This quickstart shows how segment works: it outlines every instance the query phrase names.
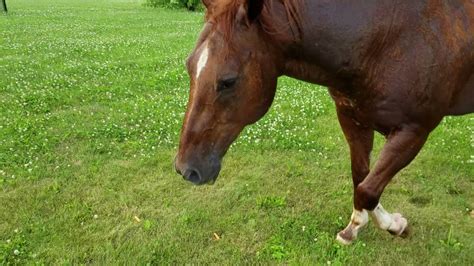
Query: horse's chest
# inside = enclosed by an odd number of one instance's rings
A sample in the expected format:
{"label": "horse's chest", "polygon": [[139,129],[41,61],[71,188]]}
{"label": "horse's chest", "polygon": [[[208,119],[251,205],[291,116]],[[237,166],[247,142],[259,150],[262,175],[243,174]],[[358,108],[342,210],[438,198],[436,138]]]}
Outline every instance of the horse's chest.
{"label": "horse's chest", "polygon": [[395,128],[406,121],[406,117],[400,109],[404,108],[396,108],[388,101],[377,101],[376,98],[362,98],[360,99],[343,96],[334,97],[333,95],[336,105],[338,113],[343,115],[353,121],[355,125],[359,126],[368,127],[373,129],[384,135],[387,135]]}
{"label": "horse's chest", "polygon": [[368,120],[367,111],[358,101],[344,97],[342,97],[335,100],[339,112],[343,113],[346,116],[351,118],[354,122],[354,123],[358,125],[363,124],[367,124]]}
{"label": "horse's chest", "polygon": [[384,135],[388,134],[393,125],[392,124],[391,117],[387,117],[381,118],[379,113],[376,107],[379,103],[367,100],[367,98],[352,98],[342,94],[331,91],[331,94],[335,102],[337,109],[338,113],[345,116],[353,121],[355,125],[359,126],[370,127]]}
{"label": "horse's chest", "polygon": [[338,112],[350,118],[357,124],[368,124],[370,119],[368,115],[370,112],[367,107],[367,104],[363,101],[354,97],[350,97],[332,89],[330,91],[331,95],[335,102]]}

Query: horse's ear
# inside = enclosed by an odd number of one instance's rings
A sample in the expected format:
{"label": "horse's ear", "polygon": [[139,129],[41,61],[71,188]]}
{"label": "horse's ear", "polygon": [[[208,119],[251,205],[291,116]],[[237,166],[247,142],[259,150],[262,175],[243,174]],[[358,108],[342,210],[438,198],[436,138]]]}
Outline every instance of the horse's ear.
{"label": "horse's ear", "polygon": [[263,9],[264,4],[264,0],[247,0],[247,13],[249,21],[252,22],[257,19],[260,15]]}
{"label": "horse's ear", "polygon": [[209,9],[213,1],[214,0],[202,0],[203,5],[207,8],[205,9]]}

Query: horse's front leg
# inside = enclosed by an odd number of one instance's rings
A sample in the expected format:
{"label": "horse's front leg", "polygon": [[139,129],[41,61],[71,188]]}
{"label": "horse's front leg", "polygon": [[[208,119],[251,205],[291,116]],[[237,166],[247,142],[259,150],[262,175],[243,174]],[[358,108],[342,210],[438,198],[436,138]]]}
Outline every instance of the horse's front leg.
{"label": "horse's front leg", "polygon": [[395,235],[401,235],[405,230],[407,226],[407,220],[400,214],[391,214],[384,210],[379,201],[384,189],[396,173],[397,173],[411,162],[419,152],[428,137],[429,131],[417,126],[407,126],[394,131],[388,136],[387,141],[382,150],[379,158],[374,168],[364,180],[357,187],[355,194],[355,209],[360,212],[369,211],[378,226],[382,229],[386,230]]}
{"label": "horse's front leg", "polygon": [[[352,176],[355,193],[357,187],[369,173],[370,169],[370,156],[373,146],[374,131],[370,128],[361,125],[345,114],[348,107],[333,95],[336,105],[338,117],[340,124],[350,148]],[[349,244],[356,239],[358,232],[368,223],[368,216],[367,211],[363,210],[359,211],[354,209],[349,225],[337,235],[337,240],[344,244]]]}

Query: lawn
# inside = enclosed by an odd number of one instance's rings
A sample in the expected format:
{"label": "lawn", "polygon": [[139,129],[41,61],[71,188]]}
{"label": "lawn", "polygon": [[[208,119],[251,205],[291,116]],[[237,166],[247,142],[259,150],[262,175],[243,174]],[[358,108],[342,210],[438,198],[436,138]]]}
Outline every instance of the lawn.
{"label": "lawn", "polygon": [[[257,264],[420,264],[471,265],[474,260],[474,189],[474,116],[449,117],[433,132],[427,144],[414,162],[397,176],[385,192],[382,201],[387,210],[403,212],[411,225],[411,233],[405,240],[376,229],[372,222],[351,247],[341,247],[335,240],[335,234],[347,224],[352,208],[352,188],[348,150],[337,121],[333,104],[325,88],[281,77],[275,103],[267,116],[258,123],[246,129],[225,158],[221,175],[214,186],[193,187],[175,173],[172,163],[176,150],[189,87],[184,61],[193,46],[203,22],[203,13],[147,8],[139,0],[8,0],[10,13],[0,17],[0,264]],[[375,152],[380,150],[384,138],[377,136]]]}

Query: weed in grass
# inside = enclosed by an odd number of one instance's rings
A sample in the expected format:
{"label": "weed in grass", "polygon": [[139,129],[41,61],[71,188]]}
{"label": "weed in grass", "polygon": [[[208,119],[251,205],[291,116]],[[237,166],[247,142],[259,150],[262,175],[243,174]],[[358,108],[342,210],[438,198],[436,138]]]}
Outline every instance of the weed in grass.
{"label": "weed in grass", "polygon": [[463,248],[463,244],[456,239],[453,235],[453,228],[454,227],[450,226],[446,239],[440,240],[440,243],[444,246],[449,249],[453,249],[453,250],[457,251]]}
{"label": "weed in grass", "polygon": [[289,256],[289,252],[285,246],[285,241],[277,238],[278,237],[273,237],[267,244],[261,252],[257,253],[257,256],[268,256],[273,259],[280,261],[288,257]]}
{"label": "weed in grass", "polygon": [[274,208],[278,208],[285,207],[287,203],[286,202],[286,197],[272,196],[266,196],[268,197],[258,198],[257,201],[257,206],[259,206],[261,208],[269,209]]}

